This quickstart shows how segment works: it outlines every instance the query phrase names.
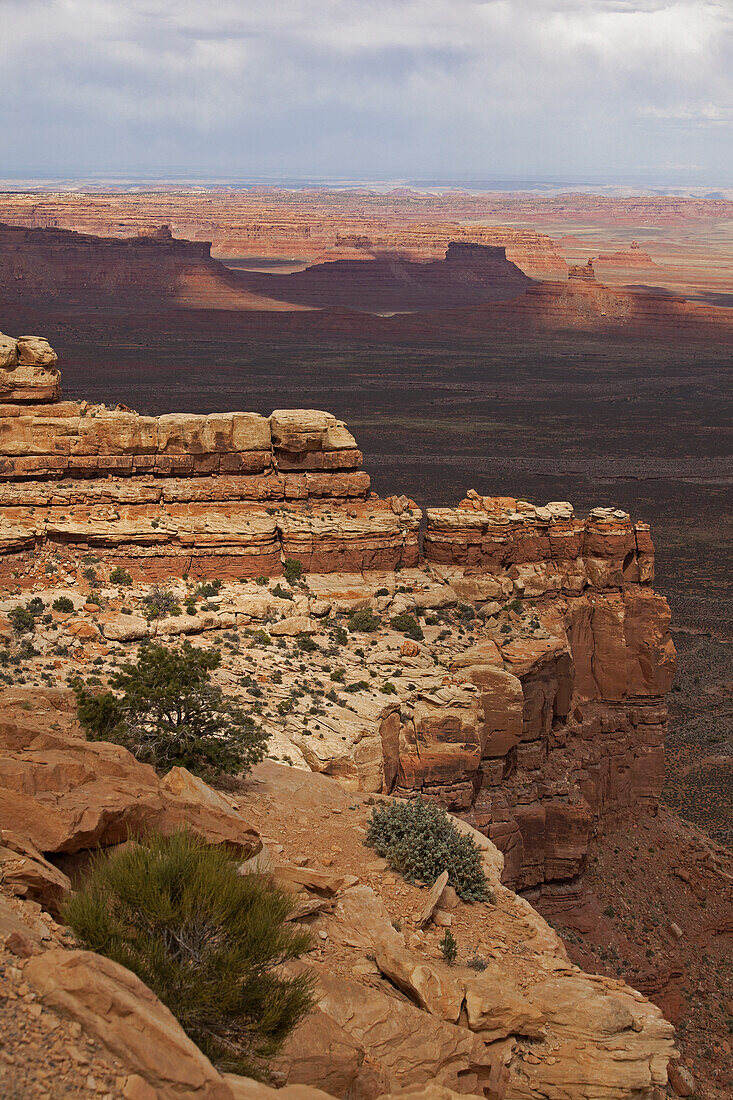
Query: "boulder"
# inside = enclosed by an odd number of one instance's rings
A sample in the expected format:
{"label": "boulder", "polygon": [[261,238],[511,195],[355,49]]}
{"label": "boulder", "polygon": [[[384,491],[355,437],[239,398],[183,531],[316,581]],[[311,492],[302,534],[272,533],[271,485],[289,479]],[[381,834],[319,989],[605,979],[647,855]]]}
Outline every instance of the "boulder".
{"label": "boulder", "polygon": [[512,1035],[539,1038],[544,1034],[546,1018],[530,999],[519,992],[515,979],[507,970],[492,966],[466,983],[466,1008],[468,1028],[479,1033],[486,1042],[492,1042]]}
{"label": "boulder", "polygon": [[447,967],[440,968],[416,957],[406,950],[394,944],[386,944],[376,950],[375,961],[381,972],[414,1002],[432,1015],[452,1023],[458,1022],[464,998],[464,986],[447,973]]}
{"label": "boulder", "polygon": [[103,635],[107,640],[122,641],[131,641],[140,640],[149,636],[152,632],[150,623],[142,617],[137,615],[114,612],[106,612],[99,615],[97,620]]}
{"label": "boulder", "polygon": [[245,859],[256,853],[262,845],[258,833],[233,808],[199,780],[176,768],[174,777],[160,780],[153,768],[136,760],[125,748],[104,742],[90,742],[71,732],[59,731],[39,732],[35,725],[6,721],[0,724],[0,822],[12,822],[13,831],[26,839],[41,853],[67,853],[124,842],[129,835],[155,830],[168,834],[187,827],[212,843],[222,843]]}
{"label": "boulder", "polygon": [[110,1056],[121,1061],[130,1073],[139,1075],[158,1100],[183,1100],[194,1095],[202,1100],[232,1100],[233,1093],[221,1075],[182,1029],[172,1014],[142,981],[124,967],[94,952],[52,949],[30,959],[25,966],[24,979],[36,990],[47,1007],[78,1022],[86,1034],[93,1036]]}
{"label": "boulder", "polygon": [[5,371],[11,371],[17,366],[18,360],[18,355],[17,340],[2,333],[0,333],[0,370]]}
{"label": "boulder", "polygon": [[298,615],[285,618],[269,626],[269,633],[273,636],[279,636],[294,637],[300,634],[311,634],[316,633],[318,628],[308,616],[304,615]]}
{"label": "boulder", "polygon": [[278,450],[294,454],[301,454],[307,452],[323,452],[356,449],[356,442],[343,423],[339,421],[330,413],[318,410],[274,410],[269,419],[273,446]]}
{"label": "boulder", "polygon": [[18,359],[19,364],[46,368],[55,366],[58,360],[58,356],[45,338],[38,336],[27,335],[18,337],[17,343]]}
{"label": "boulder", "polygon": [[418,926],[422,928],[428,924],[432,917],[434,912],[440,901],[445,889],[447,888],[449,877],[449,872],[445,869],[436,880],[429,892],[424,906],[418,919]]}
{"label": "boulder", "polygon": [[55,915],[59,914],[62,903],[71,891],[71,883],[67,876],[46,860],[32,843],[25,837],[9,829],[2,829],[0,833],[0,880],[15,895],[33,900]]}

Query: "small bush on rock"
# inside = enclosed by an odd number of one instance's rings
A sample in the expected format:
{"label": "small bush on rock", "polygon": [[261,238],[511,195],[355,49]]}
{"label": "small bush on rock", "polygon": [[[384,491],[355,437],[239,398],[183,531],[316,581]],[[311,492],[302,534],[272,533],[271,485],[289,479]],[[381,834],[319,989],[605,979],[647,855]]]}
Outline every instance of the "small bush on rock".
{"label": "small bush on rock", "polygon": [[187,640],[179,650],[149,644],[140,649],[136,663],[127,663],[111,675],[109,683],[114,690],[94,695],[78,681],[74,687],[80,723],[90,739],[112,741],[125,747],[139,759],[164,772],[176,765],[209,779],[223,772],[236,773],[247,771],[263,758],[267,736],[244,710],[224,695],[219,687],[211,683],[211,671],[220,665],[221,655],[217,650],[195,649]]}
{"label": "small bush on rock", "polygon": [[435,804],[419,797],[408,801],[395,801],[373,809],[367,832],[367,843],[408,881],[432,885],[444,870],[449,872],[449,881],[461,899],[468,902],[489,900],[491,895],[482,866],[480,850],[471,836],[460,833],[446,812]]}
{"label": "small bush on rock", "polygon": [[394,629],[403,633],[414,640],[419,641],[423,639],[424,635],[421,627],[415,616],[405,612],[392,618],[391,624]]}
{"label": "small bush on rock", "polygon": [[16,634],[21,634],[32,632],[35,628],[35,618],[31,610],[26,607],[17,606],[9,612],[8,617]]}
{"label": "small bush on rock", "polygon": [[379,626],[381,621],[379,617],[373,613],[371,609],[367,608],[353,611],[349,614],[348,627],[351,632],[374,632]]}
{"label": "small bush on rock", "polygon": [[175,614],[180,614],[180,606],[175,595],[169,590],[155,586],[143,597],[142,601],[145,606],[145,616],[149,621]]}
{"label": "small bush on rock", "polygon": [[81,890],[72,897],[65,909],[65,918],[85,945],[135,972],[173,1013],[189,1036],[221,1071],[261,1077],[266,1073],[267,1062],[314,1003],[310,979],[304,975],[285,977],[280,970],[281,963],[298,957],[311,946],[309,934],[286,922],[293,900],[256,874],[237,876],[235,859],[221,848],[211,847],[185,831],[171,837],[152,836],[109,857],[98,856]]}
{"label": "small bush on rock", "polygon": [[274,586],[272,590],[272,594],[277,597],[282,599],[286,599],[292,601],[294,598],[292,593],[285,589],[278,583]]}
{"label": "small bush on rock", "polygon": [[110,583],[118,585],[130,585],[132,582],[131,574],[121,566],[117,566],[110,574]]}
{"label": "small bush on rock", "polygon": [[61,596],[54,600],[52,606],[53,610],[62,613],[69,613],[74,611],[74,605],[72,601],[69,597]]}
{"label": "small bush on rock", "polygon": [[284,576],[288,584],[292,585],[300,579],[302,571],[302,564],[298,559],[290,558],[286,558],[284,564]]}
{"label": "small bush on rock", "polygon": [[448,965],[452,965],[455,961],[457,957],[457,942],[449,929],[446,929],[444,935],[440,941],[439,945],[444,959]]}

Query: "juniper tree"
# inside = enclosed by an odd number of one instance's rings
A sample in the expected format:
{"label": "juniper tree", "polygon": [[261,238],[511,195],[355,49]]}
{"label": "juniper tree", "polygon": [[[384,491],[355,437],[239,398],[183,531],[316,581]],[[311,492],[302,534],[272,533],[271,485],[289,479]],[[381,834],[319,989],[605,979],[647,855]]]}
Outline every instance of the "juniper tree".
{"label": "juniper tree", "polygon": [[211,672],[219,666],[222,657],[216,649],[196,649],[187,640],[179,650],[157,644],[141,646],[136,663],[128,662],[110,676],[110,690],[96,695],[79,682],[74,686],[80,723],[90,739],[112,741],[129,749],[138,759],[164,771],[178,764],[207,779],[224,772],[235,773],[247,771],[263,758],[267,736],[237,702],[225,696],[219,686],[211,682]]}

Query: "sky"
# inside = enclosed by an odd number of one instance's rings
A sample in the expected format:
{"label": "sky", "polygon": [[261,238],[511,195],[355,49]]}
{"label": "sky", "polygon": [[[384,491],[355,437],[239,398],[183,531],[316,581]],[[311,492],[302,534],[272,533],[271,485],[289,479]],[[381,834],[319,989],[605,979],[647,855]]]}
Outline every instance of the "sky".
{"label": "sky", "polygon": [[594,178],[663,181],[690,179],[713,185],[733,183],[733,0],[85,0],[0,0],[0,177],[107,175],[161,177],[396,179]]}

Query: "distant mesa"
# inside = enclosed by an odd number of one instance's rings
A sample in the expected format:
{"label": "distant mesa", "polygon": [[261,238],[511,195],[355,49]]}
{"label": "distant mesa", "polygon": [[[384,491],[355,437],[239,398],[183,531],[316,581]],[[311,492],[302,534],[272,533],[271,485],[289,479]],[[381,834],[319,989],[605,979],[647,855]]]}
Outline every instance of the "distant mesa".
{"label": "distant mesa", "polygon": [[42,304],[46,308],[57,306],[150,308],[153,301],[156,307],[221,308],[237,310],[275,310],[300,308],[262,299],[250,291],[221,263],[210,257],[211,242],[174,239],[169,225],[139,229],[136,236],[127,238],[105,238],[58,228],[26,228],[0,224],[0,297],[7,302]]}
{"label": "distant mesa", "polygon": [[137,234],[138,238],[153,240],[171,240],[173,236],[170,226],[166,223],[158,227],[142,227],[138,229]]}
{"label": "distant mesa", "polygon": [[628,249],[622,249],[612,252],[601,252],[597,257],[597,262],[606,263],[621,266],[656,266],[655,262],[649,254],[634,240],[631,243]]}
{"label": "distant mesa", "polygon": [[[556,279],[533,279],[506,255],[514,250],[507,244],[449,240],[440,259],[414,260],[396,249],[323,262],[288,274],[230,267],[211,256],[211,243],[174,238],[169,223],[147,228],[128,238],[105,238],[58,228],[30,228],[0,224],[0,301],[19,318],[18,328],[33,328],[38,311],[47,316],[100,311],[154,314],[181,310],[181,323],[196,331],[212,323],[245,332],[357,337],[376,341],[473,335],[478,338],[502,332],[525,340],[530,334],[544,338],[573,332],[632,331],[650,338],[716,342],[729,340],[733,312],[720,306],[692,303],[672,293],[650,292],[648,288],[612,288],[597,280],[593,260],[569,269],[563,260],[563,274]],[[21,394],[20,377],[15,375],[11,387]]]}
{"label": "distant mesa", "polygon": [[584,282],[596,282],[596,277],[592,259],[590,257],[585,265],[573,265],[569,267],[568,280],[576,280]]}
{"label": "distant mesa", "polygon": [[398,312],[472,306],[519,297],[534,283],[518,266],[507,259],[505,246],[449,242],[444,259],[422,262],[405,259],[398,254],[387,252],[371,259],[342,259],[314,265],[287,275],[256,272],[238,272],[240,283],[258,295],[317,308],[341,307],[367,312]]}

